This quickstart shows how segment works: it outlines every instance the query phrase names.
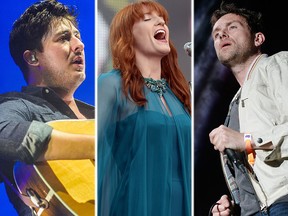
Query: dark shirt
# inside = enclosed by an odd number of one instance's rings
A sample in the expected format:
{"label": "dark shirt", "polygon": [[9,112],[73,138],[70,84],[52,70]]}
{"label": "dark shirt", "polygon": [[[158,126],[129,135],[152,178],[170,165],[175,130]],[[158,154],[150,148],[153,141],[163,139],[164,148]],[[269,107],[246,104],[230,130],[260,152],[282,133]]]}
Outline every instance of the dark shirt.
{"label": "dark shirt", "polygon": [[[0,95],[0,166],[1,172],[5,174],[11,182],[13,179],[12,174],[13,162],[20,161],[27,163],[34,163],[43,152],[47,146],[52,131],[52,127],[45,123],[50,121],[62,119],[77,119],[77,117],[70,108],[53,90],[46,87],[36,87],[28,86],[22,88],[22,92],[11,92]],[[88,119],[95,119],[95,107],[78,100],[76,100],[77,105],[81,113]],[[23,204],[8,187],[8,195],[19,215],[31,215],[31,211],[27,214],[26,208]]]}
{"label": "dark shirt", "polygon": [[[258,202],[258,198],[255,192],[247,173],[243,174],[235,164],[232,169],[232,173],[234,173],[236,183],[238,186],[240,197],[240,205],[241,209],[238,209],[237,208],[237,204],[236,207],[236,211],[234,215],[236,215],[240,214],[240,210],[241,210],[241,215],[249,215],[253,214],[258,211],[260,211],[259,203]],[[230,113],[230,117],[228,127],[234,130],[239,131],[240,131],[239,116],[238,110],[240,94],[236,96],[235,100],[231,102]],[[242,163],[249,165],[246,163],[247,159],[245,154],[246,153],[234,151],[236,152],[234,153],[238,155],[238,157],[242,159]]]}

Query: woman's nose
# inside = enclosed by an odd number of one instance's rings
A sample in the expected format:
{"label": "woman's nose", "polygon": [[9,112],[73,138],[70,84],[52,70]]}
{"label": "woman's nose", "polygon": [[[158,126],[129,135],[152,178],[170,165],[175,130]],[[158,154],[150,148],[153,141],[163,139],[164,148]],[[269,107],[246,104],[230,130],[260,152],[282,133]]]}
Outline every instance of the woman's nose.
{"label": "woman's nose", "polygon": [[163,19],[159,17],[157,20],[155,25],[157,26],[158,25],[164,26],[165,22]]}

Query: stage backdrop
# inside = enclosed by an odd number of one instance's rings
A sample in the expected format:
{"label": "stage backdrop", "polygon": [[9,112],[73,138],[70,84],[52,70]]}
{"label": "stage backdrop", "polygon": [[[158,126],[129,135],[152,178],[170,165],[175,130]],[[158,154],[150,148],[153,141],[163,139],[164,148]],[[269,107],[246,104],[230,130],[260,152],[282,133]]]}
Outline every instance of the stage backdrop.
{"label": "stage backdrop", "polygon": [[[26,85],[21,72],[18,67],[14,63],[10,55],[8,42],[9,38],[9,33],[11,29],[13,22],[23,13],[26,8],[36,1],[34,0],[24,0],[26,1],[19,0],[6,1],[0,16],[0,46],[2,63],[0,85],[0,93],[2,93],[13,90],[19,91],[23,85]],[[94,14],[95,8],[95,0],[89,0],[84,1],[80,0],[60,0],[60,2],[70,5],[76,5],[79,16],[79,26],[82,38],[85,45],[86,63],[86,70],[87,78],[76,93],[76,97],[86,102],[95,105],[95,57],[94,53],[95,47],[95,18]],[[0,215],[11,216],[17,215],[15,211],[7,199],[3,185],[1,182],[0,187]]]}
{"label": "stage backdrop", "polygon": [[[88,0],[84,1],[78,0],[60,0],[60,2],[71,5],[77,5],[79,16],[80,29],[83,40],[85,44],[86,60],[86,68],[87,78],[76,93],[76,97],[89,103],[95,104],[95,61],[98,62],[96,70],[98,69],[99,73],[104,72],[111,69],[111,64],[109,55],[107,42],[110,22],[115,12],[130,2],[129,0]],[[37,1],[33,0],[17,1],[7,1],[0,17],[0,46],[2,62],[2,76],[0,80],[0,94],[12,90],[20,90],[22,85],[26,85],[19,69],[14,63],[10,55],[8,45],[9,33],[13,23],[27,7]],[[170,36],[174,43],[178,52],[179,62],[180,66],[189,82],[191,79],[191,66],[192,58],[187,55],[183,48],[184,44],[191,41],[191,0],[184,0],[180,2],[176,1],[170,1],[158,0],[168,11],[170,18],[169,24]],[[2,184],[0,184],[0,214],[12,216],[17,215],[7,198]],[[95,26],[95,12],[98,4],[97,17],[99,25]],[[97,53],[98,54],[94,55],[95,47],[94,39],[97,37],[97,43],[96,47]],[[95,36],[95,31],[98,34]]]}
{"label": "stage backdrop", "polygon": [[[169,20],[168,25],[170,32],[170,38],[174,44],[177,50],[178,54],[179,64],[181,69],[185,75],[186,78],[189,82],[191,79],[191,66],[192,58],[187,55],[183,47],[186,42],[191,42],[191,4],[191,0],[173,1],[161,0],[157,1],[164,6],[167,10],[169,15]],[[97,46],[98,74],[101,73],[106,72],[112,69],[111,60],[109,53],[108,39],[109,35],[109,26],[114,15],[118,11],[128,4],[136,0],[97,0],[98,7],[97,14],[98,23],[97,40]]]}

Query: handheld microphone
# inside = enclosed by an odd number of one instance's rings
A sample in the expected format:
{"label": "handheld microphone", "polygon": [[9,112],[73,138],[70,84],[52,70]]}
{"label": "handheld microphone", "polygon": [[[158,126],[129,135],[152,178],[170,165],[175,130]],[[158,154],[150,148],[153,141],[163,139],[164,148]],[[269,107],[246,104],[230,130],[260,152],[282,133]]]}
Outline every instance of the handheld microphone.
{"label": "handheld microphone", "polygon": [[[225,148],[224,152],[225,152],[228,157],[228,158],[231,163],[235,164],[237,168],[241,170],[242,173],[245,173],[245,169],[244,165],[237,154],[236,154],[235,150],[229,148]],[[230,114],[228,114],[225,120],[224,125],[228,127],[228,126],[230,119]]]}
{"label": "handheld microphone", "polygon": [[243,164],[234,150],[227,148],[224,150],[228,157],[231,163],[235,164],[239,170],[240,169],[243,172],[241,173],[245,173],[245,169],[244,164]]}
{"label": "handheld microphone", "polygon": [[186,44],[185,42],[184,48],[185,52],[191,57],[191,56],[192,42],[187,42]]}

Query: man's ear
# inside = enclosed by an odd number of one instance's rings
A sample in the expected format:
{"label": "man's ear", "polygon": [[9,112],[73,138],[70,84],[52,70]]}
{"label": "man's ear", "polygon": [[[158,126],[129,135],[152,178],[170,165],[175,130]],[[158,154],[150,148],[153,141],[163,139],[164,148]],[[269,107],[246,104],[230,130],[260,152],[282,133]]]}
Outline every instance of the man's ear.
{"label": "man's ear", "polygon": [[265,37],[263,33],[261,32],[259,32],[255,34],[255,42],[254,40],[255,46],[259,47],[260,46],[264,43],[265,39]]}
{"label": "man's ear", "polygon": [[23,53],[23,57],[26,62],[30,65],[37,66],[38,64],[38,60],[36,56],[36,52],[35,51],[27,50]]}

